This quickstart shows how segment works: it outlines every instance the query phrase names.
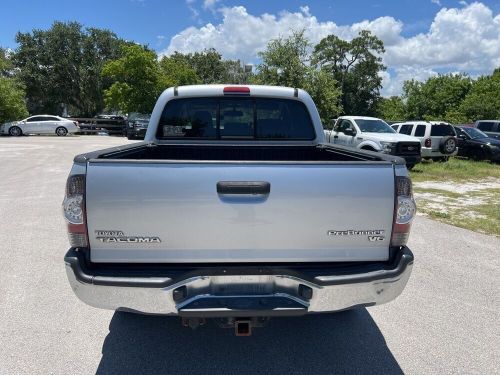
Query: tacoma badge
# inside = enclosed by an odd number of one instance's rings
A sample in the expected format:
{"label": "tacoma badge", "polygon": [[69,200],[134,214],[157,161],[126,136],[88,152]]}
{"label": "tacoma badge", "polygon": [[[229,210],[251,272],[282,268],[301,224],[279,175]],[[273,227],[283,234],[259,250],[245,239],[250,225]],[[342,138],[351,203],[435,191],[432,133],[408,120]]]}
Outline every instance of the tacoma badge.
{"label": "tacoma badge", "polygon": [[125,236],[124,232],[115,230],[96,230],[96,239],[104,243],[161,243],[161,239],[156,236]]}

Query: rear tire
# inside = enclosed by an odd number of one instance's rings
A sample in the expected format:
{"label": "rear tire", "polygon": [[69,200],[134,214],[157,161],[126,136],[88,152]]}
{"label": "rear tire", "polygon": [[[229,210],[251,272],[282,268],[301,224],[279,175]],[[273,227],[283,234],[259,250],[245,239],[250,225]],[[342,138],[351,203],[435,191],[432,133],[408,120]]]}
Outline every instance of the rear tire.
{"label": "rear tire", "polygon": [[12,136],[21,136],[23,134],[21,128],[18,127],[18,126],[14,126],[9,129],[9,135]]}
{"label": "rear tire", "polygon": [[66,136],[68,132],[66,128],[64,127],[58,127],[55,132],[57,136]]}

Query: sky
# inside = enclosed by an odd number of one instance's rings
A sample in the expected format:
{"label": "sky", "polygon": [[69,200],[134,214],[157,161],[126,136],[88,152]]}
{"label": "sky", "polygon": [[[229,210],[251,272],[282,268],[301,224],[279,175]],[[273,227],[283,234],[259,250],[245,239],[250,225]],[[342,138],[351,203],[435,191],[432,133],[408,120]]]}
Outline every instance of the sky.
{"label": "sky", "polygon": [[467,73],[473,77],[491,73],[493,69],[500,66],[500,0],[473,2],[453,0],[312,0],[268,1],[200,0],[90,0],[82,1],[52,0],[0,0],[3,16],[0,23],[0,47],[16,49],[15,35],[18,31],[28,32],[34,29],[48,29],[54,21],[77,21],[86,26],[110,29],[122,38],[148,45],[163,56],[177,51],[187,53],[214,47],[225,57],[255,64],[259,62],[257,53],[263,50],[270,39],[288,36],[294,30],[304,30],[311,43],[318,43],[325,35],[334,34],[349,41],[362,29],[368,29],[384,41],[386,50],[383,60],[388,69],[381,73],[383,80],[382,95],[387,96],[400,94],[403,82],[408,79],[424,80],[439,73]]}

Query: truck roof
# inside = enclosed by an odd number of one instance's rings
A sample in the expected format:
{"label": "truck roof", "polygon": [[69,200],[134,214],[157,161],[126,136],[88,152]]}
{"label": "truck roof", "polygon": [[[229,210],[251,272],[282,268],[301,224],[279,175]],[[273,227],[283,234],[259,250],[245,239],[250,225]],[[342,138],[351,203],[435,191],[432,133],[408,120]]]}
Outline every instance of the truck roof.
{"label": "truck roof", "polygon": [[[305,95],[309,96],[304,90],[295,88],[264,85],[247,85],[225,84],[213,84],[209,85],[193,85],[179,86],[174,88],[174,92],[176,92],[178,97],[187,96],[213,96],[224,95],[224,89],[231,88],[248,88],[251,96],[281,97],[284,98],[292,98],[301,96],[303,99]],[[165,93],[172,89],[171,87],[163,92]]]}
{"label": "truck roof", "polygon": [[340,116],[339,118],[351,120],[361,119],[372,120],[381,120],[380,118],[365,116],[354,116],[351,115],[347,116]]}

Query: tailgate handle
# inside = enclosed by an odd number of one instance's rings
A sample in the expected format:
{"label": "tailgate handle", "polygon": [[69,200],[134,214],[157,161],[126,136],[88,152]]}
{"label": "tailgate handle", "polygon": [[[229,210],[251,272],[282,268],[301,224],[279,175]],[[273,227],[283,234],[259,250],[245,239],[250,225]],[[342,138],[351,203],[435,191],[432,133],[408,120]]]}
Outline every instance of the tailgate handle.
{"label": "tailgate handle", "polygon": [[270,192],[271,183],[264,181],[219,181],[217,184],[217,194],[225,194],[258,195],[268,195]]}

